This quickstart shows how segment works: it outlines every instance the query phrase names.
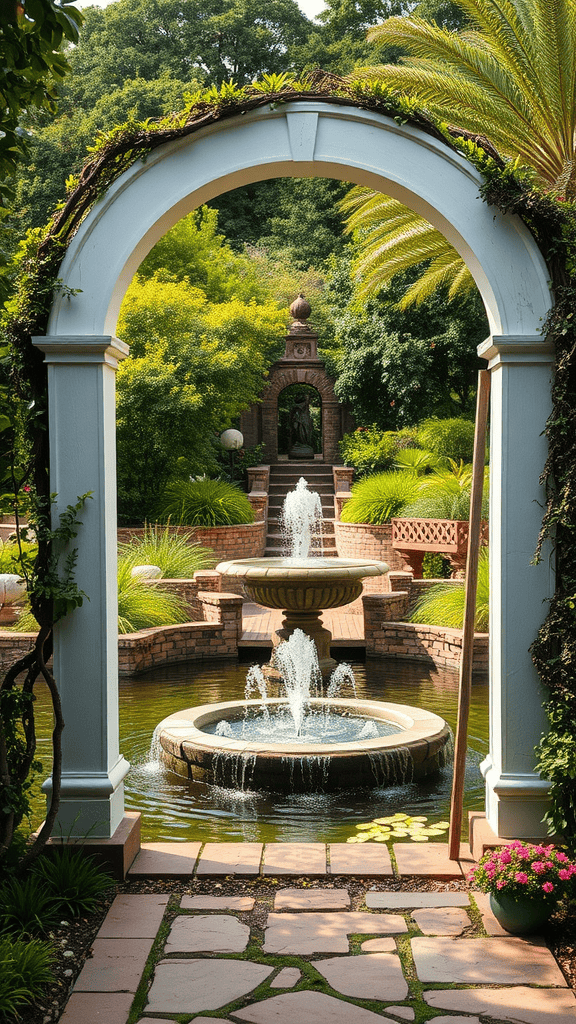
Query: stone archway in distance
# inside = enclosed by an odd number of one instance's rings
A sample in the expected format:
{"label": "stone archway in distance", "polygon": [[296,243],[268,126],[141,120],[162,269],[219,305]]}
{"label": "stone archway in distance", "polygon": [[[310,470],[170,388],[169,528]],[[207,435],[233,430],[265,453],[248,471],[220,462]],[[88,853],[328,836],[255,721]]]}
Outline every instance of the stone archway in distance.
{"label": "stone archway in distance", "polygon": [[[553,590],[550,558],[531,566],[539,530],[543,500],[539,477],[547,453],[543,431],[550,408],[551,347],[538,332],[551,304],[546,265],[530,233],[518,218],[501,214],[480,201],[481,175],[451,148],[411,126],[359,108],[313,100],[300,100],[227,118],[184,139],[164,145],[123,174],[81,224],[59,271],[65,287],[54,300],[47,336],[34,339],[48,363],[52,492],[57,494],[56,514],[80,494],[91,490],[78,539],[77,582],[91,599],[56,627],[54,662],[64,708],[62,800],[57,827],[64,835],[108,838],[123,827],[124,804],[123,781],[129,766],[120,753],[118,738],[115,425],[114,370],[129,348],[114,336],[121,300],[139,264],[158,239],[185,214],[223,192],[266,178],[285,176],[328,176],[372,187],[401,200],[436,226],[467,262],[483,298],[492,333],[479,349],[491,372],[491,576],[490,749],[484,764],[487,821],[497,835],[540,837],[548,787],[534,771],[534,747],[545,728],[540,683],[528,653]],[[67,298],[68,288],[82,291]]]}

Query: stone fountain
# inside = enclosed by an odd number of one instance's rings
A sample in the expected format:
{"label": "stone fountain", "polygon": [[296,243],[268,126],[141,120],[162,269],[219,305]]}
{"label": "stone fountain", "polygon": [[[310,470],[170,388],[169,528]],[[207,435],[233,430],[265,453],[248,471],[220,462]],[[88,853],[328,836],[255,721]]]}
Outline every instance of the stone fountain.
{"label": "stone fountain", "polygon": [[[439,716],[412,706],[356,699],[353,676],[349,666],[337,666],[330,656],[331,633],[321,623],[320,611],[345,605],[361,595],[363,578],[385,573],[389,566],[379,561],[310,557],[319,523],[319,501],[302,480],[285,505],[283,520],[293,554],[289,557],[249,559],[219,563],[218,572],[241,579],[248,596],[266,607],[284,610],[283,627],[273,635],[273,659],[265,672],[255,665],[248,673],[245,700],[190,708],[163,719],[155,733],[155,745],[161,761],[178,775],[236,789],[258,789],[294,793],[353,789],[405,783],[437,772],[446,762],[451,749],[451,730]],[[285,689],[284,697],[269,699],[267,690],[270,675]],[[339,695],[345,683],[353,689],[352,698]],[[329,678],[326,696],[319,695]],[[256,690],[260,699],[251,698]]]}
{"label": "stone fountain", "polygon": [[247,596],[255,602],[268,608],[281,609],[284,615],[281,629],[275,631],[272,636],[273,648],[288,639],[297,628],[313,639],[317,649],[321,674],[326,680],[337,666],[330,654],[331,632],[322,624],[321,611],[348,605],[362,594],[362,581],[365,577],[384,575],[389,569],[388,564],[375,560],[310,556],[319,535],[318,515],[319,497],[307,489],[306,482],[302,477],[297,488],[287,496],[282,516],[290,556],[282,558],[250,558],[219,563],[217,569],[220,573],[241,579]]}
{"label": "stone fountain", "polygon": [[[434,774],[447,762],[451,749],[451,731],[443,719],[432,713],[411,706],[337,696],[344,682],[355,688],[350,667],[340,665],[333,675],[326,698],[312,695],[321,676],[313,642],[298,629],[289,640],[276,647],[275,658],[286,692],[283,698],[268,699],[266,676],[256,666],[247,673],[247,700],[194,707],[174,714],[161,721],[154,737],[161,761],[172,771],[187,778],[236,789],[281,792],[324,792],[403,784]],[[248,698],[255,688],[261,699]]]}

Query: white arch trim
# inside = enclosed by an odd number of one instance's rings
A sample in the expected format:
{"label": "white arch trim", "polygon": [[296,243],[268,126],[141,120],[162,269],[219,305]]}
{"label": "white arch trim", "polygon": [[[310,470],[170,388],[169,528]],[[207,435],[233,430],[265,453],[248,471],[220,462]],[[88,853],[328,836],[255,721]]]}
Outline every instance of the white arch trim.
{"label": "white arch trim", "polygon": [[[65,288],[55,297],[47,336],[34,339],[48,362],[52,491],[57,494],[56,513],[88,490],[94,495],[82,515],[76,581],[91,599],[55,629],[54,661],[67,723],[63,741],[64,773],[58,827],[66,834],[110,837],[123,821],[123,779],[128,767],[119,750],[117,677],[116,512],[114,381],[118,361],[126,357],[127,347],[114,337],[120,303],[134,273],[154,243],[187,212],[223,192],[254,181],[280,176],[328,176],[370,185],[403,201],[439,228],[469,264],[486,305],[492,333],[480,352],[489,361],[492,379],[490,751],[483,764],[488,822],[497,835],[535,838],[541,834],[548,785],[535,774],[533,750],[545,726],[540,685],[528,652],[553,589],[550,561],[531,566],[539,529],[543,497],[538,478],[547,454],[543,431],[550,408],[551,349],[538,333],[551,305],[546,265],[529,231],[519,219],[488,207],[479,196],[480,174],[450,147],[414,128],[357,108],[312,101],[295,101],[272,110],[265,108],[225,120],[182,140],[165,145],[124,173],[83,221],[60,268]],[[67,289],[82,290],[68,297]]]}
{"label": "white arch trim", "polygon": [[223,192],[269,177],[292,176],[332,177],[376,188],[408,205],[439,229],[467,262],[485,302],[492,334],[533,334],[550,307],[548,276],[542,256],[522,221],[487,206],[479,197],[480,174],[460,155],[441,142],[408,125],[399,125],[389,118],[355,108],[302,100],[272,110],[264,109],[222,121],[196,134],[162,147],[124,173],[83,222],[68,251],[60,274],[71,288],[83,289],[74,299],[57,299],[49,326],[50,334],[114,334],[121,300],[139,264],[156,242],[184,215]]}

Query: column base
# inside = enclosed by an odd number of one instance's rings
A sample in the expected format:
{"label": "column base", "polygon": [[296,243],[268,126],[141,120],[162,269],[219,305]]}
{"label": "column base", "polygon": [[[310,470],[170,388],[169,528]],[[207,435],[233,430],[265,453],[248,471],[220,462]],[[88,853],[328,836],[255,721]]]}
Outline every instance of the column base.
{"label": "column base", "polygon": [[541,841],[548,839],[547,827],[542,820],[549,806],[549,797],[550,783],[532,772],[520,773],[510,773],[498,772],[489,755],[481,764],[480,769],[486,781],[486,815],[487,821],[495,835],[508,839],[521,839]]}
{"label": "column base", "polygon": [[[108,772],[63,772],[61,782],[60,802],[57,816],[52,833],[57,834],[64,840],[109,839],[114,834],[124,816],[124,779],[131,765],[121,755],[113,768]],[[52,780],[50,776],[42,786],[49,806],[52,790]]]}
{"label": "column base", "polygon": [[120,823],[111,837],[107,839],[95,838],[67,839],[52,837],[48,840],[44,852],[49,857],[52,851],[64,846],[80,848],[87,856],[91,856],[110,871],[116,879],[124,880],[131,865],[140,851],[141,843],[141,812],[126,812]]}

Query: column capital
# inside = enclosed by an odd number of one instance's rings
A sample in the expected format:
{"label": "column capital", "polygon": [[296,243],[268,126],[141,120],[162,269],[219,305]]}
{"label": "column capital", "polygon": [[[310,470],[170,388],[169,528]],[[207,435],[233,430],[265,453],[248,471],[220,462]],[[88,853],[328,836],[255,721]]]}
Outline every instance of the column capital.
{"label": "column capital", "polygon": [[116,369],[119,362],[127,357],[129,353],[129,346],[113,336],[78,335],[70,336],[49,336],[32,336],[32,343],[45,353],[45,363],[50,364],[107,364]]}
{"label": "column capital", "polygon": [[493,335],[480,344],[477,348],[479,357],[488,360],[488,369],[492,369],[505,363],[527,364],[534,363],[553,363],[555,354],[555,346],[541,335]]}

